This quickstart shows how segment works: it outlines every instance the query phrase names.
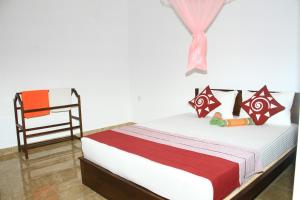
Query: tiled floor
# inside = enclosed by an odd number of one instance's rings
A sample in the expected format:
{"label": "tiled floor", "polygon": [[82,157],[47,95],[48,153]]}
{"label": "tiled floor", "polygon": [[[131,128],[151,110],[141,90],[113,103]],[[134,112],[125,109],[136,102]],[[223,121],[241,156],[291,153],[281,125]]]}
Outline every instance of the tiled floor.
{"label": "tiled floor", "polygon": [[[30,150],[28,162],[25,160],[17,153],[0,157],[0,200],[14,200],[31,199],[35,200],[42,199],[48,199],[52,200],[61,199],[65,200],[86,199],[91,200],[95,199],[104,200],[104,198],[83,185],[81,183],[80,167],[78,157],[82,156],[81,145],[78,139],[73,142],[65,142],[44,147],[37,149]],[[294,172],[294,167],[292,164],[288,169],[283,172],[256,200],[288,200],[292,199],[292,191]]]}

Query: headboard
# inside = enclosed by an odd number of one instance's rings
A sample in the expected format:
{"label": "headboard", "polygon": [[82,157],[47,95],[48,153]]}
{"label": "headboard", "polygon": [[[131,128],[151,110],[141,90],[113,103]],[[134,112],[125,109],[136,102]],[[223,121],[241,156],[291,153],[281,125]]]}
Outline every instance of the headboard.
{"label": "headboard", "polygon": [[[295,98],[294,96],[293,104],[291,110],[291,119],[292,123],[299,124],[299,111],[300,97],[300,93],[295,93]],[[241,108],[240,103],[241,105],[242,99],[242,91],[237,89],[238,93],[235,100],[235,104],[233,110],[233,115],[238,116],[239,116]],[[232,91],[234,90],[228,89],[213,89],[211,90],[224,91]],[[195,88],[195,95],[196,97],[199,93],[199,88]],[[254,91],[252,92],[257,92],[255,91]]]}

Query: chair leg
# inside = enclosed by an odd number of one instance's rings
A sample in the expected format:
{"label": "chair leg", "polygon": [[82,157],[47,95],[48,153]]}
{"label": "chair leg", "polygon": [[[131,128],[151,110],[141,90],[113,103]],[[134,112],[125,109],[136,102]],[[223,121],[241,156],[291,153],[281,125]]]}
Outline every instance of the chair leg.
{"label": "chair leg", "polygon": [[78,109],[79,119],[80,133],[80,138],[84,137],[83,136],[82,120],[81,105],[81,101],[79,96],[78,101],[78,105],[79,103]]}
{"label": "chair leg", "polygon": [[70,127],[71,137],[72,141],[74,138],[73,133],[73,129],[72,118],[72,114],[70,109],[69,112],[69,119]]}
{"label": "chair leg", "polygon": [[17,140],[18,148],[18,152],[21,152],[20,137],[19,133],[20,135],[20,133],[18,125],[19,121],[18,123],[18,117],[17,106],[17,102],[15,98],[14,103],[14,110],[15,118],[16,128]]}
{"label": "chair leg", "polygon": [[23,138],[24,144],[23,145],[23,149],[25,156],[26,159],[28,159],[28,153],[27,146],[27,142],[26,131],[23,131]]}
{"label": "chair leg", "polygon": [[26,126],[25,121],[24,112],[22,108],[22,121],[23,137],[23,150],[25,154],[25,158],[28,159],[28,155],[27,142]]}
{"label": "chair leg", "polygon": [[25,158],[28,159],[29,158],[28,155],[27,147],[24,151],[25,155]]}
{"label": "chair leg", "polygon": [[[18,152],[21,152],[20,137],[19,134],[21,133],[17,130],[17,138],[18,148]],[[18,129],[18,128],[17,127],[17,129]]]}

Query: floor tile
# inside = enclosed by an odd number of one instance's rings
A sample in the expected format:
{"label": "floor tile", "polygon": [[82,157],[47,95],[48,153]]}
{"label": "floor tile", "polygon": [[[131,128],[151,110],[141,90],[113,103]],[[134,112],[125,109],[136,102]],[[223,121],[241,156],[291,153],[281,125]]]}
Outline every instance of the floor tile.
{"label": "floor tile", "polygon": [[[62,199],[65,200],[83,199],[94,200],[105,200],[105,199],[81,183],[81,179],[80,166],[78,158],[82,156],[80,140],[74,140],[46,146],[35,149],[29,151],[29,159],[25,160],[22,154],[16,153],[0,157],[0,200],[41,200],[39,199],[56,200]],[[294,165],[290,165],[279,177],[256,198],[256,200],[292,200],[292,192],[294,172]]]}

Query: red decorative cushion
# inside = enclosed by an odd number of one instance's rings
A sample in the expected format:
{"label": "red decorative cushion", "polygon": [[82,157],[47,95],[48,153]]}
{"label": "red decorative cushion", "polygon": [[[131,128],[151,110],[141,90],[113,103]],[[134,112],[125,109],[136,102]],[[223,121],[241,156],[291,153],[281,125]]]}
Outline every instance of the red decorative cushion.
{"label": "red decorative cushion", "polygon": [[248,114],[253,120],[256,125],[261,125],[265,123],[270,117],[285,109],[285,107],[278,103],[273,97],[270,93],[266,86],[264,86],[250,98],[248,100],[241,102],[241,106]]}
{"label": "red decorative cushion", "polygon": [[199,118],[203,118],[204,117],[210,112],[222,104],[215,98],[215,97],[212,93],[212,92],[209,86],[207,86],[202,92],[189,102],[189,104],[193,106],[195,109],[197,113]]}

